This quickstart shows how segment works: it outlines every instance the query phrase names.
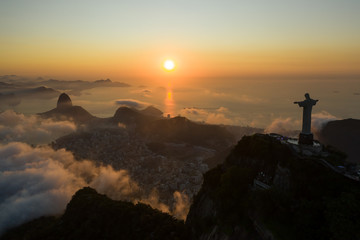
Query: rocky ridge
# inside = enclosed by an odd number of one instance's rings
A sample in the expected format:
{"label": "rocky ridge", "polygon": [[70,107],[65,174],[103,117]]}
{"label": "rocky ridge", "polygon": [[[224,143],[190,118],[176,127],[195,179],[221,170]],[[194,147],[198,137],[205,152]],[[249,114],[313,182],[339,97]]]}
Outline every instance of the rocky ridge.
{"label": "rocky ridge", "polygon": [[191,230],[193,239],[312,239],[360,239],[360,223],[356,217],[360,212],[360,204],[355,200],[360,198],[359,182],[352,179],[337,170],[333,163],[343,162],[345,157],[342,153],[328,149],[319,144],[310,147],[298,145],[293,141],[282,137],[258,134],[242,138],[223,164],[207,172],[204,176],[204,182],[200,191],[195,198],[187,218],[187,224]]}
{"label": "rocky ridge", "polygon": [[155,239],[186,239],[188,234],[182,221],[177,220],[167,214],[153,209],[149,206],[141,203],[135,204],[128,202],[111,200],[104,195],[99,194],[93,189],[86,187],[77,192],[67,206],[64,215],[57,217],[43,217],[22,225],[22,226],[6,233],[0,239],[25,239],[32,240],[43,239],[47,240],[64,239],[124,239]]}

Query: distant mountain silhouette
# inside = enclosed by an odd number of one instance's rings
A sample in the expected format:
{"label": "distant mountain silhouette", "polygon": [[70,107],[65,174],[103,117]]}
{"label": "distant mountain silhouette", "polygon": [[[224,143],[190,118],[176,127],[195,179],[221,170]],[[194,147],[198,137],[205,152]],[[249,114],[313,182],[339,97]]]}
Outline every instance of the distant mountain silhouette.
{"label": "distant mountain silhouette", "polygon": [[0,86],[2,89],[7,88],[14,88],[14,84],[12,84],[4,82],[0,82]]}
{"label": "distant mountain silhouette", "polygon": [[[60,92],[57,91],[51,88],[49,88],[42,86],[34,88],[30,88],[26,87],[18,86],[14,84],[10,84],[2,82],[0,82],[0,105],[4,105],[15,106],[20,104],[22,100],[23,99],[27,98],[36,99],[51,99],[57,97]],[[1,90],[6,90],[2,93]]]}
{"label": "distant mountain silhouette", "polygon": [[143,134],[149,135],[156,141],[181,142],[187,143],[214,148],[220,150],[227,148],[235,142],[234,136],[229,132],[224,127],[216,125],[203,124],[194,122],[184,117],[179,116],[169,119],[165,118],[154,121],[149,124],[142,129]]}
{"label": "distant mountain silhouette", "polygon": [[15,94],[21,97],[35,97],[41,99],[51,99],[56,97],[60,92],[51,88],[43,87],[45,86],[41,86],[35,88],[23,90],[18,92],[15,92]]}
{"label": "distant mountain silhouette", "polygon": [[136,109],[123,106],[124,107],[119,107],[110,121],[116,124],[121,123],[127,125],[128,127],[137,129],[137,130],[143,126],[155,120],[156,118],[152,116],[146,115],[137,110]]}
{"label": "distant mountain silhouette", "polygon": [[140,112],[146,115],[157,117],[162,117],[163,113],[162,111],[152,106],[150,106],[142,110],[140,110]]}
{"label": "distant mountain silhouette", "polygon": [[21,99],[14,94],[15,93],[10,93],[4,94],[0,93],[0,106],[2,105],[15,106],[19,105],[21,103]]}
{"label": "distant mountain silhouette", "polygon": [[39,113],[39,115],[45,118],[53,118],[59,120],[71,120],[78,124],[88,123],[92,120],[98,119],[96,117],[90,114],[90,113],[80,106],[73,106],[70,98],[66,93],[62,93],[59,97],[58,101],[57,102],[57,107],[49,111],[43,113]]}
{"label": "distant mountain silhouette", "polygon": [[101,87],[129,87],[130,85],[120,82],[113,82],[109,79],[103,80],[97,80],[92,82],[88,81],[78,80],[70,81],[51,79],[48,80],[37,82],[32,83],[35,84],[40,84],[52,87],[53,88],[60,90],[64,90],[68,89],[69,93],[73,94],[74,95],[81,95],[81,92],[85,90],[90,89]]}
{"label": "distant mountain silhouette", "polygon": [[185,117],[165,118],[161,117],[162,112],[154,107],[149,107],[143,110],[139,110],[127,107],[119,107],[116,111],[113,117],[107,118],[98,118],[92,115],[80,106],[73,106],[70,97],[63,92],[59,97],[56,108],[39,115],[46,118],[53,118],[62,120],[67,119],[72,119],[75,123],[82,124],[86,123],[93,127],[108,124],[118,126],[120,124],[126,125],[127,129],[132,129],[144,137],[156,142],[170,142],[185,143],[214,148],[212,149],[223,150],[235,143],[235,137],[223,126],[204,124],[191,121]]}
{"label": "distant mountain silhouette", "polygon": [[360,120],[352,119],[345,119],[343,120],[338,120],[329,122],[323,127],[321,131],[316,134],[316,135],[320,142],[327,145],[331,145],[346,153],[348,156],[348,161],[356,163],[360,163]]}
{"label": "distant mountain silhouette", "polygon": [[141,111],[126,107],[120,107],[116,112],[114,116],[110,121],[116,124],[120,123],[124,124],[138,132],[141,135],[156,142],[169,142],[186,143],[208,147],[210,147],[218,150],[222,150],[232,145],[235,141],[234,136],[223,127],[216,125],[203,124],[194,122],[184,117],[164,118],[155,117],[152,115],[145,114]]}
{"label": "distant mountain silhouette", "polygon": [[57,103],[57,108],[59,109],[72,107],[72,102],[70,98],[66,93],[62,93],[59,97]]}

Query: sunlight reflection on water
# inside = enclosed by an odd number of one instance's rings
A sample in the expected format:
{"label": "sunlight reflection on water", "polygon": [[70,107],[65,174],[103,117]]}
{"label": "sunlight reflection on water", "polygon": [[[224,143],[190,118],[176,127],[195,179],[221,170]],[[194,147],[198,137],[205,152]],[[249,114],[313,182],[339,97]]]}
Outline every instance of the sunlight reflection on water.
{"label": "sunlight reflection on water", "polygon": [[[301,119],[301,109],[293,105],[293,102],[303,98],[305,92],[309,92],[314,98],[319,99],[319,103],[313,108],[313,114],[325,111],[339,118],[360,118],[360,96],[353,93],[360,92],[360,85],[358,81],[352,80],[331,81],[289,80],[248,81],[235,79],[231,81],[223,80],[215,82],[210,81],[195,85],[196,79],[192,85],[180,86],[178,82],[173,82],[169,80],[165,86],[153,86],[145,84],[132,84],[132,87],[122,88],[99,88],[86,90],[79,96],[70,96],[74,105],[79,105],[98,117],[112,117],[118,106],[114,104],[116,99],[132,99],[144,102],[154,106],[163,111],[165,116],[170,113],[172,117],[184,113],[184,109],[189,107],[193,110],[192,115],[184,116],[197,121],[206,121],[210,114],[212,119],[219,119],[230,120],[237,125],[247,125],[259,127],[265,127],[278,118]],[[23,101],[15,110],[24,113],[34,113],[43,112],[55,107],[57,99],[46,100],[34,100]]]}

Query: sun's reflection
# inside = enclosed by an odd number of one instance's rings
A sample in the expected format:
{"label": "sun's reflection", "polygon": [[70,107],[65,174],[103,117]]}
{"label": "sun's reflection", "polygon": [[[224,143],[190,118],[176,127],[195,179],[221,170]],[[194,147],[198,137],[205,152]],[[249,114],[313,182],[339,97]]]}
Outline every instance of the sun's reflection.
{"label": "sun's reflection", "polygon": [[174,111],[175,103],[173,99],[173,94],[171,84],[169,83],[167,88],[165,102],[165,116],[169,117],[173,117],[174,115]]}

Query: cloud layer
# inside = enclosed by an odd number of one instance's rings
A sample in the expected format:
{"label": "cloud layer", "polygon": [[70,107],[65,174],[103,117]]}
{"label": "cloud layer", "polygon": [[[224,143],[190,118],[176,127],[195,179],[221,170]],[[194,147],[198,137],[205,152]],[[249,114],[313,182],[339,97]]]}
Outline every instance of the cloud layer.
{"label": "cloud layer", "polygon": [[312,125],[313,131],[319,131],[330,121],[338,120],[338,118],[329,113],[325,111],[323,111],[318,113],[312,114]]}
{"label": "cloud layer", "polygon": [[6,143],[14,141],[25,142],[31,144],[45,144],[50,142],[62,136],[70,133],[76,130],[76,126],[73,122],[65,121],[56,121],[49,119],[43,119],[38,116],[34,115],[25,116],[24,114],[17,113],[12,110],[7,110],[7,111],[0,113],[0,143]]}
{"label": "cloud layer", "polygon": [[131,108],[140,109],[144,108],[148,106],[149,106],[149,104],[144,102],[132,99],[119,99],[115,101],[115,104],[119,106],[126,106]]}
{"label": "cloud layer", "polygon": [[45,97],[40,95],[42,93],[46,95],[52,94],[46,97],[50,97],[59,90],[60,91],[67,91],[69,94],[78,96],[82,94],[82,91],[95,88],[110,87],[112,88],[117,87],[129,87],[130,85],[120,82],[114,82],[109,79],[104,80],[104,79],[94,81],[74,80],[60,80],[52,79],[44,80],[41,76],[36,79],[25,78],[20,76],[12,75],[5,75],[0,77],[0,86],[6,87],[7,92],[14,92],[22,94],[23,93],[28,94],[32,92],[37,93],[32,96],[36,98],[38,97],[43,98]]}
{"label": "cloud layer", "polygon": [[[267,133],[277,133],[285,136],[292,137],[298,137],[298,131],[301,131],[301,124],[302,124],[301,120],[297,119],[296,120],[292,118],[276,118],[272,123],[267,126],[264,132]],[[311,125],[312,123],[312,132],[316,133],[317,132],[321,131],[321,130],[329,121],[333,121],[338,119],[338,118],[325,111],[320,112],[312,114]]]}
{"label": "cloud layer", "polygon": [[71,153],[64,150],[55,151],[47,147],[40,147],[34,148],[24,143],[14,142],[0,146],[0,188],[2,192],[0,199],[0,234],[9,227],[15,226],[32,219],[45,215],[50,215],[61,214],[73,194],[79,189],[88,185],[109,196],[115,199],[122,199],[127,200],[131,199],[131,195],[137,192],[139,188],[136,183],[131,180],[128,174],[125,170],[115,171],[112,167],[97,166],[93,163],[89,161],[76,161]]}
{"label": "cloud layer", "polygon": [[280,134],[284,136],[293,137],[297,137],[297,134],[295,130],[299,129],[300,124],[300,120],[296,120],[292,118],[277,118],[269,125],[268,125],[264,131],[266,133],[275,133]]}
{"label": "cloud layer", "polygon": [[197,121],[202,121],[209,124],[219,124],[232,125],[236,124],[236,119],[232,119],[227,116],[228,113],[229,115],[229,111],[227,108],[223,107],[218,108],[214,110],[210,110],[191,107],[193,108],[185,108],[181,110],[180,114],[192,120]]}

